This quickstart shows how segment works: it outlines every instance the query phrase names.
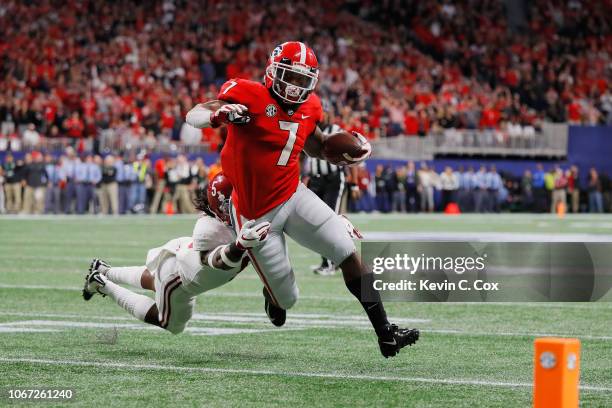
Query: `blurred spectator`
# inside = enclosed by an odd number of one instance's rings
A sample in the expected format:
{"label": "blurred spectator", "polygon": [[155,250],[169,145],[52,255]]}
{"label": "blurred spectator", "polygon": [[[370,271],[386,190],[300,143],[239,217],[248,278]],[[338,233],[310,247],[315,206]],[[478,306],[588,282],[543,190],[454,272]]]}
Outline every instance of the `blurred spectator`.
{"label": "blurred spectator", "polygon": [[551,168],[545,173],[544,177],[545,187],[547,194],[546,193],[547,201],[547,210],[545,210],[549,212],[552,207],[553,197],[552,197],[555,186],[555,168]]}
{"label": "blurred spectator", "polygon": [[154,166],[155,170],[153,174],[154,193],[150,208],[150,213],[154,214],[158,213],[161,201],[166,185],[165,172],[166,174],[166,161],[163,157],[156,160]]}
{"label": "blurred spectator", "polygon": [[102,194],[103,163],[103,160],[101,156],[96,154],[93,158],[93,164],[97,169],[93,169],[92,172],[95,176],[91,179],[95,182],[94,189],[94,199],[93,212],[96,214],[103,214],[101,206],[103,192]]}
{"label": "blurred spectator", "polygon": [[434,189],[437,183],[437,175],[434,170],[429,168],[426,163],[422,163],[420,169],[418,173],[418,180],[419,182],[418,189],[421,199],[421,211],[426,212],[434,212]]}
{"label": "blurred spectator", "polygon": [[572,213],[578,213],[580,208],[580,179],[578,169],[576,165],[572,165],[567,172],[567,191],[570,197],[571,209]]}
{"label": "blurred spectator", "polygon": [[21,211],[21,198],[22,193],[21,176],[21,172],[16,163],[12,154],[8,153],[5,158],[3,165],[3,169],[5,182],[6,202],[6,209],[8,213],[16,214]]}
{"label": "blurred spectator", "polygon": [[365,162],[358,167],[358,180],[357,182],[359,190],[359,198],[356,204],[355,211],[360,212],[365,212],[369,213],[376,209],[375,203],[372,197],[372,187],[376,188],[371,182],[371,178],[370,174],[365,166]]}
{"label": "blurred spectator", "polygon": [[568,181],[566,176],[562,169],[558,166],[556,166],[554,174],[554,189],[552,195],[551,212],[555,214],[558,210],[558,206],[561,205],[566,206],[567,200],[567,196],[566,192]]}
{"label": "blurred spectator", "polygon": [[174,194],[172,199],[173,203],[177,203],[179,208],[182,213],[191,213],[195,212],[192,202],[190,191],[192,187],[193,176],[191,167],[188,162],[186,157],[180,154],[177,158],[175,171],[177,175],[177,181]]}
{"label": "blurred spectator", "polygon": [[133,167],[134,181],[132,182],[130,194],[131,194],[131,209],[137,213],[142,213],[145,211],[146,201],[146,186],[145,184],[150,163],[147,159],[145,159],[142,153],[133,163]]}
{"label": "blurred spectator", "polygon": [[612,183],[610,178],[608,174],[601,171],[599,175],[602,188],[602,192],[603,210],[605,212],[612,212]]}
{"label": "blurred spectator", "polygon": [[0,169],[0,214],[2,214],[6,213],[5,200],[5,183],[4,170],[1,166]]}
{"label": "blurred spectator", "polygon": [[62,172],[66,179],[65,188],[64,186],[62,200],[65,214],[71,214],[76,210],[73,204],[76,199],[76,183],[75,176],[77,167],[80,163],[80,159],[76,155],[74,148],[68,146],[65,151],[66,155],[62,161]]}
{"label": "blurred spectator", "polygon": [[126,214],[130,209],[130,188],[132,183],[133,173],[133,168],[128,157],[123,158],[119,156],[115,160],[116,176],[116,180],[118,184],[118,210],[120,215]]}
{"label": "blurred spectator", "polygon": [[533,174],[532,184],[534,196],[535,204],[535,208],[536,212],[544,212],[548,211],[547,197],[545,177],[545,173],[542,164],[536,164],[536,170]]}
{"label": "blurred spectator", "polygon": [[474,177],[474,210],[478,213],[482,212],[486,212],[490,209],[489,200],[489,195],[487,189],[487,176],[486,169],[484,165],[482,165],[479,170]]}
{"label": "blurred spectator", "polygon": [[456,193],[459,188],[459,181],[456,175],[450,166],[446,166],[444,170],[440,175],[440,184],[442,192],[442,206],[441,208],[443,212],[447,208],[448,204],[456,202]]}
{"label": "blurred spectator", "polygon": [[109,214],[117,215],[119,214],[118,205],[118,195],[117,168],[115,164],[115,159],[111,154],[105,157],[103,162],[101,183],[100,204],[102,214]]}
{"label": "blurred spectator", "polygon": [[534,207],[533,208],[534,200],[533,183],[533,179],[532,172],[528,169],[526,169],[522,176],[520,186],[522,194],[523,209],[527,211],[533,211]]}
{"label": "blurred spectator", "polygon": [[392,210],[404,213],[406,210],[406,201],[407,195],[406,190],[407,170],[405,166],[401,166],[393,173],[395,186],[392,192]]}
{"label": "blurred spectator", "polygon": [[51,155],[46,155],[45,160],[45,168],[47,173],[48,179],[45,201],[45,213],[50,214],[58,214],[62,212],[61,203],[61,190],[63,186],[65,186],[66,179],[62,165],[62,157],[55,161]]}
{"label": "blurred spectator", "polygon": [[40,141],[40,136],[36,129],[35,125],[31,122],[27,127],[22,136],[24,147],[32,149],[39,147]]}
{"label": "blurred spectator", "polygon": [[406,174],[405,186],[406,192],[406,204],[408,212],[418,212],[420,203],[419,204],[418,189],[418,177],[415,166],[414,162],[410,161],[407,165]]}
{"label": "blurred spectator", "polygon": [[31,154],[26,155],[23,184],[25,188],[22,212],[26,214],[42,214],[44,210],[45,196],[48,179],[42,154],[39,152],[35,151]]}
{"label": "blurred spectator", "polygon": [[84,160],[77,163],[75,169],[76,203],[77,201],[76,210],[77,214],[83,214],[94,208],[95,194],[95,187],[101,178],[101,173],[96,165],[93,161],[93,156],[87,155]]}
{"label": "blurred spectator", "polygon": [[589,212],[594,213],[603,213],[603,207],[602,184],[598,173],[595,168],[591,168],[589,172],[588,183]]}
{"label": "blurred spectator", "polygon": [[500,202],[500,194],[504,193],[505,194],[503,182],[501,177],[497,171],[496,166],[492,165],[489,170],[486,177],[486,181],[488,197],[488,212],[499,212],[500,208],[499,206]]}
{"label": "blurred spectator", "polygon": [[474,170],[472,166],[470,166],[467,172],[460,172],[459,183],[458,198],[457,198],[460,209],[463,212],[470,212],[474,211],[474,191],[475,187],[474,182]]}
{"label": "blurred spectator", "polygon": [[381,212],[386,213],[390,211],[390,199],[388,185],[388,177],[387,172],[385,168],[382,164],[377,164],[375,171],[375,176],[376,196],[375,200],[376,204],[376,209]]}

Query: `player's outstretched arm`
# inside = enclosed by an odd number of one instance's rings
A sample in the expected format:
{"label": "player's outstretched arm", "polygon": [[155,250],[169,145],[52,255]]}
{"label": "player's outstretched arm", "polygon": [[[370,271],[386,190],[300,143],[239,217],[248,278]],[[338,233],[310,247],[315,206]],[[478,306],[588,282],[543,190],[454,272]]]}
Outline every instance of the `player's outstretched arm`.
{"label": "player's outstretched arm", "polygon": [[242,124],[247,123],[251,120],[248,115],[248,108],[241,104],[234,104],[219,100],[213,100],[208,102],[197,105],[188,112],[186,116],[186,122],[192,126],[197,128],[218,127],[224,124]]}
{"label": "player's outstretched arm", "polygon": [[229,270],[237,268],[242,266],[242,260],[245,252],[249,249],[261,246],[265,241],[268,235],[270,228],[270,223],[266,221],[256,224],[254,219],[245,223],[242,227],[235,242],[226,245],[222,245],[210,251],[201,251],[200,254],[201,263],[208,265],[216,269]]}
{"label": "player's outstretched arm", "polygon": [[245,253],[245,249],[239,249],[235,242],[230,244],[220,246],[210,251],[200,251],[200,259],[202,264],[211,266],[213,268],[223,270],[229,270],[234,269],[242,265],[242,261]]}

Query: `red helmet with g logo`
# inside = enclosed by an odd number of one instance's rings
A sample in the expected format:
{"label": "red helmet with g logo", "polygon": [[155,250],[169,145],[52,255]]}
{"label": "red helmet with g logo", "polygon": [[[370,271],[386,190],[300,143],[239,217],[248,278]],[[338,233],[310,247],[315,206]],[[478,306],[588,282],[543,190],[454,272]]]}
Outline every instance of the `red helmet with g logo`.
{"label": "red helmet with g logo", "polygon": [[291,42],[286,42],[276,47],[272,52],[267,63],[264,81],[266,86],[270,89],[281,99],[285,102],[291,104],[299,104],[305,102],[310,94],[315,88],[318,78],[319,71],[317,59],[312,49],[308,47],[302,42],[293,41]]}
{"label": "red helmet with g logo", "polygon": [[219,220],[227,224],[231,224],[230,217],[230,199],[233,189],[232,185],[227,177],[220,171],[209,183],[207,189],[207,196],[209,209]]}

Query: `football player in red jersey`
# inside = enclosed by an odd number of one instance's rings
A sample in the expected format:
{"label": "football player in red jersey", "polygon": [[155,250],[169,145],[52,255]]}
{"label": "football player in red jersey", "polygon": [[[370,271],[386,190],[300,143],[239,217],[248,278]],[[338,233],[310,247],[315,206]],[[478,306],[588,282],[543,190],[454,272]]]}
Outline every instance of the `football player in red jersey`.
{"label": "football player in red jersey", "polygon": [[[381,352],[386,357],[395,356],[400,349],[417,341],[420,332],[414,329],[401,329],[389,323],[379,294],[372,288],[373,276],[362,264],[351,236],[354,228],[299,181],[299,156],[303,149],[311,157],[322,158],[325,137],[317,124],[324,118],[321,103],[314,91],[319,75],[318,61],[313,51],[303,43],[294,41],[281,44],[274,49],[269,58],[263,83],[240,79],[229,80],[221,87],[217,100],[197,105],[187,114],[186,122],[198,128],[226,126],[228,130],[227,140],[221,154],[222,168],[234,187],[232,198],[232,223],[237,233],[246,221],[271,222],[271,228],[265,244],[247,251],[253,265],[263,282],[266,312],[273,324],[283,326],[287,311],[298,299],[298,289],[288,255],[284,234],[288,235],[301,245],[324,256],[341,267],[346,285],[351,293],[360,301],[376,332]],[[364,155],[353,160],[353,166],[369,158],[369,144]]]}

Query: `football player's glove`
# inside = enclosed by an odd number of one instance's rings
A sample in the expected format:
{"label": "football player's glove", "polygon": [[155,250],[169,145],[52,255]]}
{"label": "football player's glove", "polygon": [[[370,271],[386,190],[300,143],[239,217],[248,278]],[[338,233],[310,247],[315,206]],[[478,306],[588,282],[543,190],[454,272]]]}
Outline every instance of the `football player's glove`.
{"label": "football player's glove", "polygon": [[379,334],[378,341],[381,353],[385,358],[392,357],[396,355],[402,348],[414,344],[419,338],[419,331],[416,329],[408,329],[398,328],[398,326],[389,324],[384,328],[383,332]]}
{"label": "football player's glove", "polygon": [[266,221],[255,225],[255,220],[250,220],[243,225],[236,241],[237,247],[243,250],[258,247],[263,244],[267,237],[271,224]]}
{"label": "football player's glove", "polygon": [[227,104],[222,106],[213,113],[210,120],[211,126],[214,128],[221,126],[223,124],[245,124],[250,121],[250,117],[248,114],[248,108],[241,104]]}

